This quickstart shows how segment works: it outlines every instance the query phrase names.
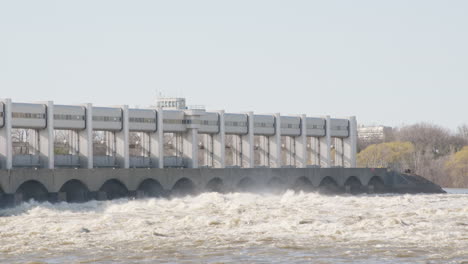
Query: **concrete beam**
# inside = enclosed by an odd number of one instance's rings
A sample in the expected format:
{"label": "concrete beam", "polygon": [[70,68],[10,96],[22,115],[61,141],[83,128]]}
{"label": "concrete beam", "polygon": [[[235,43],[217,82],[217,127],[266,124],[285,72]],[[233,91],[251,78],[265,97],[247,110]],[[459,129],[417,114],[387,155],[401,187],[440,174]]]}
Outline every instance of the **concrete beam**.
{"label": "concrete beam", "polygon": [[253,112],[249,112],[247,113],[248,119],[247,117],[248,123],[248,132],[246,135],[242,135],[241,140],[242,138],[242,167],[245,168],[252,168],[255,166],[254,157],[254,114]]}
{"label": "concrete beam", "polygon": [[40,164],[42,168],[54,169],[54,141],[55,137],[54,130],[54,105],[52,101],[49,101],[45,103],[46,105],[46,129],[41,129],[37,131],[39,139],[39,145],[37,149],[38,151]]}
{"label": "concrete beam", "polygon": [[79,142],[79,147],[80,167],[83,168],[93,169],[93,125],[92,112],[93,108],[91,102],[85,105],[86,110],[85,117],[85,121],[86,125],[85,129],[78,132]]}
{"label": "concrete beam", "polygon": [[10,98],[2,100],[4,107],[4,125],[0,129],[0,169],[12,169],[13,165],[12,137],[11,133],[12,127],[12,103]]}
{"label": "concrete beam", "polygon": [[164,168],[164,142],[163,119],[163,112],[162,108],[157,108],[157,118],[156,116],[157,123],[157,130],[149,134],[150,140],[150,152],[151,168]]}
{"label": "concrete beam", "polygon": [[357,157],[356,159],[357,153],[357,121],[355,116],[351,116],[350,118],[349,116],[349,137],[344,139],[343,145],[344,159],[344,167],[349,167],[353,168],[357,167]]}
{"label": "concrete beam", "polygon": [[198,144],[199,140],[198,133],[198,129],[196,128],[191,128],[187,130],[187,131],[183,136],[183,154],[184,158],[187,163],[187,167],[190,168],[198,168]]}
{"label": "concrete beam", "polygon": [[301,134],[300,136],[296,138],[296,166],[299,168],[306,168],[307,166],[308,157],[307,144],[307,124],[306,119],[307,121],[306,115],[301,115]]}
{"label": "concrete beam", "polygon": [[217,134],[213,135],[213,166],[216,168],[225,168],[225,123],[224,110],[220,110],[222,111],[218,111],[219,132]]}
{"label": "concrete beam", "polygon": [[129,147],[129,108],[127,104],[122,107],[122,130],[115,132],[116,154],[116,161],[117,165],[121,168],[130,168]]}
{"label": "concrete beam", "polygon": [[273,168],[280,168],[282,165],[281,144],[281,117],[280,113],[276,113],[275,116],[275,134],[269,138],[270,140],[269,145],[270,143],[270,150],[269,154],[270,160],[270,167]]}
{"label": "concrete beam", "polygon": [[327,168],[331,166],[331,121],[330,116],[326,116],[325,129],[326,133],[325,136],[320,138],[320,150],[319,154],[320,158],[320,166],[326,168]]}

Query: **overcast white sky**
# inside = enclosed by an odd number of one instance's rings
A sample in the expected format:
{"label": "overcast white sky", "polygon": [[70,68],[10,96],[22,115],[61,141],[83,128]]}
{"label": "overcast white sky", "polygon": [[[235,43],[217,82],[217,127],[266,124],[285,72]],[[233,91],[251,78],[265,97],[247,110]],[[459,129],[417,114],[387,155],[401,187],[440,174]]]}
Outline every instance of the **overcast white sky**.
{"label": "overcast white sky", "polygon": [[232,112],[249,111],[260,113],[270,113],[345,116],[356,115],[361,124],[384,124],[393,126],[423,121],[436,123],[452,129],[463,123],[468,123],[468,1],[393,0],[389,1],[307,1],[240,0],[232,1],[166,1],[68,0],[46,1],[0,0],[0,98],[11,98],[15,101],[53,100],[57,104],[71,104],[91,102],[97,105],[126,104],[143,107],[154,103],[157,91],[169,96],[185,96],[190,104],[203,104],[209,109],[225,109]]}

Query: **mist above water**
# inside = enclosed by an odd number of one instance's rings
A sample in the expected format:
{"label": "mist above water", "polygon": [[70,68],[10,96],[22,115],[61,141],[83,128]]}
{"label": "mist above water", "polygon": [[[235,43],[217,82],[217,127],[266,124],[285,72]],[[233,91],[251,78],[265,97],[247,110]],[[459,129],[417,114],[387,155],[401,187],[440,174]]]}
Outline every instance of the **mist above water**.
{"label": "mist above water", "polygon": [[351,195],[329,196],[312,193],[287,191],[281,194],[230,193],[226,194],[211,193],[168,199],[157,199],[94,201],[81,204],[56,204],[29,202],[14,208],[0,210],[0,263],[32,261],[57,262],[138,263],[171,262],[183,263],[236,262],[298,263],[305,262],[339,263],[343,262],[366,263],[459,263],[464,260],[468,262],[468,196],[463,194],[419,195]]}

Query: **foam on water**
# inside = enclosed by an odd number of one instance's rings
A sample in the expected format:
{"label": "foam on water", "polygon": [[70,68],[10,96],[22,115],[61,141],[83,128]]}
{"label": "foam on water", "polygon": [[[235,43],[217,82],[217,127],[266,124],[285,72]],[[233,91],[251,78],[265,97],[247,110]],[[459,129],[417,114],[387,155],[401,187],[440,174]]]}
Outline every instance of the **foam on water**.
{"label": "foam on water", "polygon": [[14,208],[0,210],[0,260],[4,263],[31,261],[41,261],[53,263],[87,261],[102,263],[183,262],[187,263],[214,262],[265,262],[272,263],[320,261],[324,263],[352,262],[361,263],[458,263],[468,260],[468,196],[464,194],[430,195],[373,195],[351,196],[325,196],[313,193],[297,193],[289,191],[281,195],[267,194],[235,193],[224,194],[206,193],[197,196],[168,199],[119,200],[98,202],[94,201],[82,204],[55,204],[30,202]]}

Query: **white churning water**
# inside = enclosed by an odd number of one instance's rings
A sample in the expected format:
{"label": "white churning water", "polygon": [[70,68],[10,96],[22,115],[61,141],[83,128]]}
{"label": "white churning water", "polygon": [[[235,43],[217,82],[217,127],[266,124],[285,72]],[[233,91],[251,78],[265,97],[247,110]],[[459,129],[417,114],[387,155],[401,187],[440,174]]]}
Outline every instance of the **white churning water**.
{"label": "white churning water", "polygon": [[226,194],[204,193],[197,196],[169,199],[118,200],[101,202],[93,201],[82,204],[72,204],[26,203],[15,208],[0,210],[0,263],[24,262],[47,263],[230,263],[468,263],[468,194],[420,195],[398,195],[326,196],[313,193],[298,193],[288,191],[280,195],[267,194],[233,193]]}

